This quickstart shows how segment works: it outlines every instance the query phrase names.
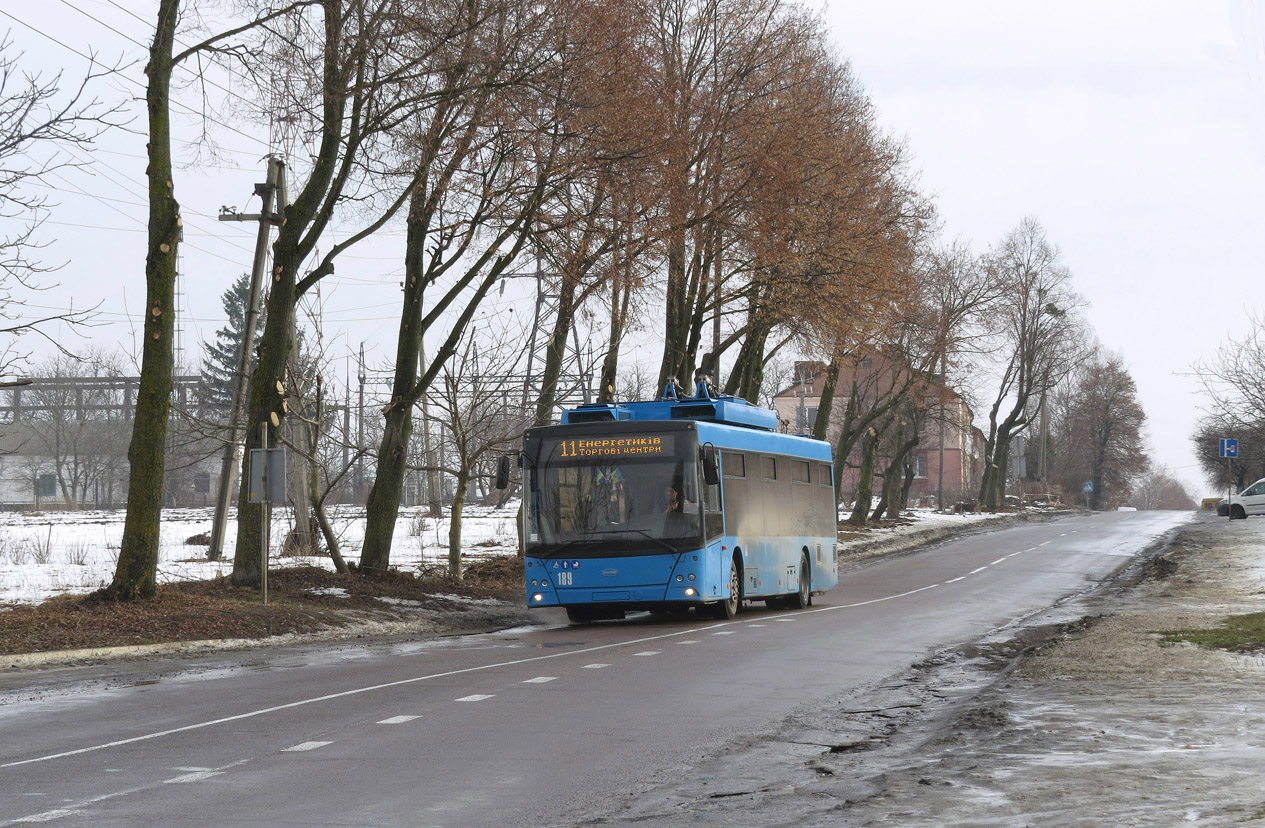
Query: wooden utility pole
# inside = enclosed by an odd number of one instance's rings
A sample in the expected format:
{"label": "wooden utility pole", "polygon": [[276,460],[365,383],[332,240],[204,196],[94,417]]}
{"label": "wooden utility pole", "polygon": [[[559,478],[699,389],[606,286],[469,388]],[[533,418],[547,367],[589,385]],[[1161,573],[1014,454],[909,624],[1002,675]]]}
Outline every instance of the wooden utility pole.
{"label": "wooden utility pole", "polygon": [[[225,211],[218,216],[220,221],[257,221],[259,225],[251,279],[250,293],[245,313],[242,340],[240,344],[229,421],[229,434],[223,452],[215,515],[207,555],[209,560],[221,560],[226,523],[244,430],[241,424],[249,375],[250,355],[257,325],[263,275],[266,262],[271,227],[281,223],[285,206],[284,197],[276,199],[278,192],[284,193],[284,162],[276,156],[268,156],[266,182],[256,185],[254,193],[262,198],[261,214],[244,214]],[[277,210],[273,210],[274,200],[279,201]]]}

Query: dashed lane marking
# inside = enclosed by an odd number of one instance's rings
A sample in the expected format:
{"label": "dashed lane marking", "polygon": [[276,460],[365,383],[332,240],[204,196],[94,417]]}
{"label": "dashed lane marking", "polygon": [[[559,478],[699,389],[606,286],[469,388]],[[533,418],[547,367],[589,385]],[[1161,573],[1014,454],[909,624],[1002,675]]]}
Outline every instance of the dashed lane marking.
{"label": "dashed lane marking", "polygon": [[456,699],[455,701],[462,702],[475,702],[493,698],[495,694],[474,694]]}
{"label": "dashed lane marking", "polygon": [[304,752],[317,749],[333,743],[330,741],[306,741],[282,750],[282,752]]}
{"label": "dashed lane marking", "polygon": [[402,724],[422,717],[418,715],[400,715],[393,717],[376,722],[379,724]]}

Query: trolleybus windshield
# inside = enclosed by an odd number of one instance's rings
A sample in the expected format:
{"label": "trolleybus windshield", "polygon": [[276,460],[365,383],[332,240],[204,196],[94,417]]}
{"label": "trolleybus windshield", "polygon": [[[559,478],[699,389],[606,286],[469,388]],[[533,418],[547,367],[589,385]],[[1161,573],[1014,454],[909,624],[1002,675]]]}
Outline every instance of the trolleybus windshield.
{"label": "trolleybus windshield", "polygon": [[703,535],[696,450],[689,434],[681,433],[627,434],[542,439],[528,454],[537,458],[531,473],[527,512],[527,554],[533,557],[596,557],[676,552],[699,547]]}

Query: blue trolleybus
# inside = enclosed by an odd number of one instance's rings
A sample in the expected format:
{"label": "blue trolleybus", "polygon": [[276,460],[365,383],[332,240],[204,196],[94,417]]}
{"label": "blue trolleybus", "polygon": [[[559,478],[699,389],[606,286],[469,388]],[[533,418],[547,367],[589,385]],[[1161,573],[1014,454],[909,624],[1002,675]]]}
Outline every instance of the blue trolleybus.
{"label": "blue trolleybus", "polygon": [[829,443],[777,432],[777,414],[732,397],[714,398],[704,392],[699,398],[582,406],[564,411],[560,424],[528,430],[524,442],[524,527],[526,591],[528,607],[564,606],[573,624],[622,617],[631,609],[663,613],[694,608],[723,620],[734,617],[742,601],[761,600],[774,608],[809,606],[812,597],[838,583],[836,502]]}

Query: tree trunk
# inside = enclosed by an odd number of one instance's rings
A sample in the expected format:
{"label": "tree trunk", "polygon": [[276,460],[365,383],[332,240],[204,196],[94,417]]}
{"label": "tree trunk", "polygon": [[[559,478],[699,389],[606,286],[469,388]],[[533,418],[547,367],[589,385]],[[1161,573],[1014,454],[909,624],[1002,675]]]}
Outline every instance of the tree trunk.
{"label": "tree trunk", "polygon": [[360,563],[361,571],[385,570],[389,567],[390,550],[407,468],[407,457],[412,428],[412,405],[417,383],[424,328],[422,323],[425,286],[424,250],[427,233],[426,194],[420,188],[412,197],[407,223],[405,258],[405,287],[403,295],[391,400],[385,412],[385,425],[379,449],[374,482],[367,501],[365,534]]}
{"label": "tree trunk", "polygon": [[817,440],[827,440],[830,420],[835,392],[837,385],[840,369],[839,359],[836,354],[831,360],[827,367],[818,407],[817,415],[814,422],[812,434]]}
{"label": "tree trunk", "polygon": [[893,519],[898,518],[902,502],[901,490],[905,461],[909,453],[918,443],[917,434],[907,439],[895,448],[893,457],[884,470],[882,494],[879,505],[874,509],[873,519],[878,520],[885,516]]}
{"label": "tree trunk", "polygon": [[166,441],[174,368],[173,337],[176,320],[174,299],[181,221],[173,190],[170,139],[169,99],[174,37],[180,0],[160,0],[157,24],[146,71],[148,76],[146,96],[149,130],[147,179],[149,188],[148,244],[146,267],[147,302],[143,330],[142,366],[129,453],[130,460],[128,506],[115,575],[104,594],[122,600],[152,597],[156,592]]}
{"label": "tree trunk", "polygon": [[[344,32],[341,4],[336,0],[321,0],[324,20],[321,58],[324,80],[319,146],[307,184],[293,204],[277,204],[284,217],[273,250],[272,282],[267,304],[265,327],[260,339],[258,360],[250,382],[250,391],[245,420],[245,458],[251,449],[260,447],[259,427],[267,422],[272,445],[276,425],[284,415],[283,400],[285,374],[290,348],[290,335],[298,293],[297,274],[308,253],[314,248],[329,214],[321,211],[333,183],[343,147],[347,93],[339,54]],[[262,559],[261,504],[247,503],[248,481],[244,475],[239,489],[237,542],[231,579],[234,585],[260,588]],[[304,278],[313,283],[332,269],[331,263]]]}
{"label": "tree trunk", "polygon": [[850,525],[865,525],[872,504],[873,492],[873,483],[876,461],[877,448],[879,437],[872,427],[862,440],[862,455],[859,472],[854,507],[850,516],[847,521]]}
{"label": "tree trunk", "polygon": [[456,481],[456,490],[450,515],[448,560],[449,576],[456,580],[462,580],[462,548],[461,544],[462,528],[462,516],[470,475],[470,468],[468,462],[463,458],[458,470]]}
{"label": "tree trunk", "polygon": [[574,317],[576,284],[573,279],[564,277],[561,284],[558,299],[558,306],[551,335],[547,343],[544,364],[542,371],[541,388],[537,401],[533,424],[538,427],[550,424],[553,418],[553,410],[558,398],[558,387],[566,352],[566,339],[571,330]]}
{"label": "tree trunk", "polygon": [[360,562],[360,572],[385,571],[389,568],[391,544],[399,510],[407,464],[407,454],[412,428],[411,405],[398,403],[389,407],[377,459],[375,478],[366,505],[366,526]]}

